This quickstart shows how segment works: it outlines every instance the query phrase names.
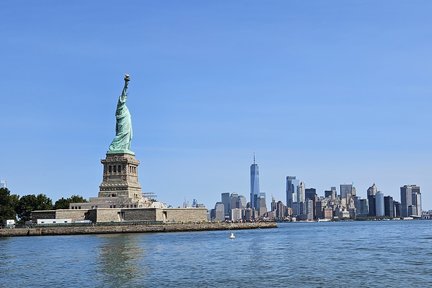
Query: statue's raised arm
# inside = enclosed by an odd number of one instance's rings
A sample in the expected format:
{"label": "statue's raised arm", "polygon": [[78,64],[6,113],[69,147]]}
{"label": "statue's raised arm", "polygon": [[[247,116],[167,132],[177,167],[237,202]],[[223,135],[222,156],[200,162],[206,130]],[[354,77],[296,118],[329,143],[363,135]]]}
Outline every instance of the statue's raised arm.
{"label": "statue's raised arm", "polygon": [[130,150],[130,146],[133,134],[132,129],[131,116],[129,111],[126,105],[128,84],[130,80],[130,77],[127,73],[124,78],[124,87],[121,95],[118,100],[116,112],[116,135],[109,147],[109,154],[122,153],[135,154]]}
{"label": "statue's raised arm", "polygon": [[127,99],[127,94],[128,84],[130,80],[130,76],[127,74],[125,74],[124,79],[124,87],[120,98],[118,98],[124,101],[125,103]]}

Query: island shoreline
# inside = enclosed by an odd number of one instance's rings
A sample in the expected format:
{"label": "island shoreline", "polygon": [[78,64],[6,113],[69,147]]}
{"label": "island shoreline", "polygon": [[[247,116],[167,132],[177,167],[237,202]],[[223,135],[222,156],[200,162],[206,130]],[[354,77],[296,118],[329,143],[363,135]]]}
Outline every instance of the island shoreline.
{"label": "island shoreline", "polygon": [[149,233],[172,232],[187,232],[204,231],[227,230],[261,229],[277,228],[277,222],[227,223],[212,223],[178,223],[156,224],[142,224],[102,225],[65,226],[51,226],[20,228],[10,228],[0,229],[0,237],[40,236],[73,235],[102,234],[136,233]]}

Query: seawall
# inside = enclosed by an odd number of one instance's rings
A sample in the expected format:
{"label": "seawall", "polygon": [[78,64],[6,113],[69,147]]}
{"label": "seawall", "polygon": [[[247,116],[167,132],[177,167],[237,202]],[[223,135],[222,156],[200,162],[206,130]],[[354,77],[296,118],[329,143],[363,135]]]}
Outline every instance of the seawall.
{"label": "seawall", "polygon": [[256,223],[199,223],[181,224],[177,223],[173,224],[137,224],[105,225],[85,226],[45,226],[43,227],[0,229],[0,237],[25,236],[38,236],[61,235],[103,234],[130,233],[145,233],[168,232],[204,231],[219,230],[228,230],[278,228],[276,222],[258,222]]}

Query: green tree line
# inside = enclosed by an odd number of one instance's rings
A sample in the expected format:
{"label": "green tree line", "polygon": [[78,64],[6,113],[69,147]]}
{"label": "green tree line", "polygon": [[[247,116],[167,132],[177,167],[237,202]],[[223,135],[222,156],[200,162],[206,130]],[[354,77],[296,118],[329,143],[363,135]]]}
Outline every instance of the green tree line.
{"label": "green tree line", "polygon": [[31,212],[35,210],[67,209],[68,209],[70,203],[79,203],[88,202],[82,196],[74,195],[68,198],[60,198],[53,204],[52,200],[44,194],[33,195],[33,194],[20,197],[19,195],[11,194],[7,188],[0,188],[0,225],[4,224],[5,220],[12,219],[17,220],[21,223],[31,220]]}

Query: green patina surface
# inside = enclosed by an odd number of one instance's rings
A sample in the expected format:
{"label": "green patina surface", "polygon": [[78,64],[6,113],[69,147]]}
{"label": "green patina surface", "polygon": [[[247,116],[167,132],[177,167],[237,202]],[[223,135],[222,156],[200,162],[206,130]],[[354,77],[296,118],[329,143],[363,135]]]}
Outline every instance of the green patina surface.
{"label": "green patina surface", "polygon": [[128,84],[130,80],[129,75],[126,74],[124,78],[125,84],[121,95],[118,100],[116,112],[116,135],[109,147],[107,154],[112,154],[125,153],[135,155],[130,149],[131,142],[133,135],[131,117],[130,113],[126,105]]}

